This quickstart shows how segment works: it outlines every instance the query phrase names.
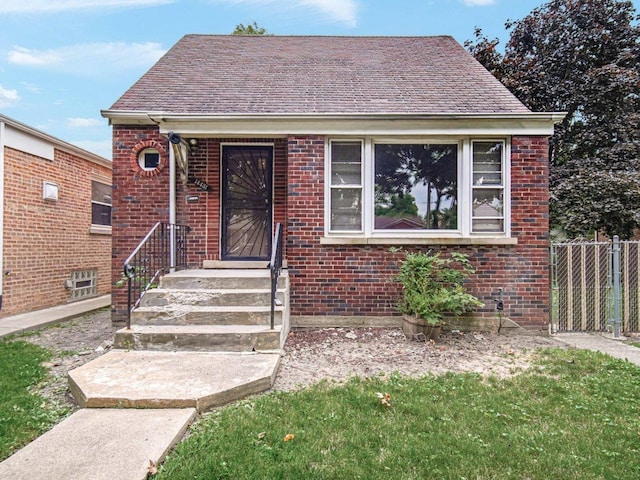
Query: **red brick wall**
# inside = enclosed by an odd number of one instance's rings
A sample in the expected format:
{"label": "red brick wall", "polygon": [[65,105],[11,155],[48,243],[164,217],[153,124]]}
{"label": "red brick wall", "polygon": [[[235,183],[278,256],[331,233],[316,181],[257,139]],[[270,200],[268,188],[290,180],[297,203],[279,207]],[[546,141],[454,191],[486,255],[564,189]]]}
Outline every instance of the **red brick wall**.
{"label": "red brick wall", "polygon": [[[289,181],[287,255],[291,285],[291,301],[292,315],[393,315],[399,292],[397,284],[392,280],[399,260],[404,254],[390,252],[388,246],[340,246],[319,244],[324,230],[324,137],[289,137]],[[415,251],[421,249],[446,254],[453,251],[468,254],[477,271],[468,287],[487,305],[477,315],[492,317],[495,313],[494,297],[500,287],[504,288],[505,314],[522,325],[534,328],[543,328],[549,320],[548,187],[548,139],[541,137],[517,137],[512,139],[511,183],[512,201],[512,236],[518,239],[518,246],[435,246],[405,249]]]}
{"label": "red brick wall", "polygon": [[[305,136],[280,139],[200,139],[197,153],[190,159],[190,174],[212,186],[212,192],[203,192],[193,185],[178,185],[178,222],[192,227],[189,239],[189,265],[200,268],[204,260],[219,260],[220,198],[220,143],[274,143],[274,220],[286,223],[286,252],[292,288],[291,306],[293,315],[394,315],[399,290],[392,278],[403,253],[391,253],[388,246],[350,246],[320,245],[324,232],[324,136]],[[469,284],[470,288],[486,305],[477,315],[495,316],[495,297],[499,287],[504,288],[505,314],[522,325],[537,328],[545,327],[549,317],[548,190],[547,139],[542,137],[514,137],[512,141],[511,177],[512,209],[512,236],[518,239],[518,246],[433,246],[407,249],[449,253],[454,251],[468,254],[477,271]],[[131,150],[140,142],[155,141],[168,147],[166,139],[158,135],[156,127],[114,127],[114,227],[113,270],[114,280],[120,279],[123,260],[155,222],[168,220],[168,167],[151,177],[143,174],[132,165]],[[124,319],[124,288],[113,293],[114,320]],[[199,202],[186,204],[185,195],[199,195]],[[168,153],[164,152],[161,161],[168,165]]]}
{"label": "red brick wall", "polygon": [[[121,278],[124,261],[157,221],[169,221],[169,147],[167,138],[159,134],[157,127],[115,126],[113,128],[113,181],[112,238],[113,244],[111,262],[113,284]],[[160,152],[160,164],[158,170],[152,173],[141,170],[138,166],[136,159],[140,150],[151,145]],[[123,322],[126,318],[126,287],[114,287],[112,294],[112,321]]]}
{"label": "red brick wall", "polygon": [[[92,179],[111,185],[111,169],[86,160],[80,157],[55,149],[53,161],[5,147],[4,203],[4,228],[3,273],[3,302],[0,316],[12,315],[63,304],[70,300],[71,291],[64,288],[64,281],[70,278],[73,271],[94,269],[98,271],[98,295],[108,294],[111,289],[110,260],[111,246],[111,235],[90,233],[91,219]],[[42,200],[42,181],[54,182],[59,188],[59,198],[58,202]]]}

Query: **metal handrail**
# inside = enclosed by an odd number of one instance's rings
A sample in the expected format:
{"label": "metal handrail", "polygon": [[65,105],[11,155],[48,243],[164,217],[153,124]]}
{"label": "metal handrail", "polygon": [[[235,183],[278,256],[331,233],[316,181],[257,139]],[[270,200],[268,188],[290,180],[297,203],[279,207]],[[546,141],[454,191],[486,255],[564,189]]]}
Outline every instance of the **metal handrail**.
{"label": "metal handrail", "polygon": [[124,262],[123,273],[127,280],[127,328],[131,329],[131,312],[138,307],[144,295],[155,283],[162,274],[167,273],[172,269],[183,268],[187,265],[187,235],[191,228],[187,226],[157,222]]}
{"label": "metal handrail", "polygon": [[268,266],[270,270],[271,282],[271,299],[270,322],[270,327],[273,331],[275,327],[275,306],[277,295],[277,285],[283,261],[283,252],[282,243],[283,237],[281,224],[277,223],[272,245],[272,252],[270,262]]}

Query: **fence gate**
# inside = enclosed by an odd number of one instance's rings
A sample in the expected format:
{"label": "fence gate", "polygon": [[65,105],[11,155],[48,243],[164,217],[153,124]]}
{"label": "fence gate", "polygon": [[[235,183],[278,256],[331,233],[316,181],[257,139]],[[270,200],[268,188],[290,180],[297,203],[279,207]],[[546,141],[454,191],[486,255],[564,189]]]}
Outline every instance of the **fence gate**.
{"label": "fence gate", "polygon": [[612,242],[594,242],[578,241],[552,244],[551,254],[552,266],[552,330],[561,332],[574,331],[618,331],[639,332],[640,300],[640,242],[620,242],[615,236]]}

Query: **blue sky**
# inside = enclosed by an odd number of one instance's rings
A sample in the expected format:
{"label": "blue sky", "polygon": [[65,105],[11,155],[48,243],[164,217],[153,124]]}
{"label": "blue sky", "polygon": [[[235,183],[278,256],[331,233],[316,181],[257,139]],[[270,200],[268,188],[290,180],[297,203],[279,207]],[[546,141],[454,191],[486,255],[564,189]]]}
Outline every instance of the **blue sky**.
{"label": "blue sky", "polygon": [[490,38],[499,37],[503,43],[509,38],[504,26],[506,19],[521,19],[545,0],[0,0],[0,113],[105,157],[111,159],[111,129],[100,115],[100,110],[109,108],[130,86],[182,36],[189,33],[229,34],[240,23],[247,24],[254,21],[275,35],[451,35],[461,43],[472,38],[475,25],[481,27]]}

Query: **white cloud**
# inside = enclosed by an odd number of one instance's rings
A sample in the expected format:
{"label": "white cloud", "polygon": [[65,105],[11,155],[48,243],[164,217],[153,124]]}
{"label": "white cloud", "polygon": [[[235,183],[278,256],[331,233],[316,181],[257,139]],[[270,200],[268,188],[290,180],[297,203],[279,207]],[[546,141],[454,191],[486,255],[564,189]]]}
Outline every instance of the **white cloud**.
{"label": "white cloud", "polygon": [[79,128],[93,127],[100,126],[104,126],[105,122],[101,120],[94,118],[80,118],[77,117],[73,118],[67,118],[67,122],[70,127]]}
{"label": "white cloud", "polygon": [[8,55],[8,63],[29,67],[42,68],[86,76],[97,76],[126,70],[131,68],[148,67],[157,61],[166,51],[157,43],[138,43],[112,42],[110,43],[102,43],[84,44],[62,47],[56,49],[40,50],[30,49],[19,46],[14,46]]}
{"label": "white cloud", "polygon": [[59,12],[72,10],[91,9],[110,9],[126,7],[143,7],[161,5],[175,2],[177,0],[4,0],[0,2],[0,14],[44,13]]}
{"label": "white cloud", "polygon": [[312,9],[328,17],[333,21],[342,23],[354,28],[357,24],[357,5],[356,0],[213,0],[222,3],[260,5],[272,5],[276,7],[281,11],[286,11],[293,8],[298,9]]}
{"label": "white cloud", "polygon": [[355,27],[357,23],[357,8],[354,0],[297,0],[303,6],[307,6],[312,8],[316,8],[340,22]]}
{"label": "white cloud", "polygon": [[54,50],[42,51],[40,52],[31,50],[15,45],[8,55],[8,61],[13,64],[31,66],[42,66],[55,64],[60,62],[60,57]]}
{"label": "white cloud", "polygon": [[486,6],[493,5],[495,4],[495,0],[462,0],[463,3],[467,6]]}
{"label": "white cloud", "polygon": [[0,107],[3,108],[7,107],[16,103],[20,100],[21,97],[18,94],[17,90],[13,89],[7,89],[0,85]]}

